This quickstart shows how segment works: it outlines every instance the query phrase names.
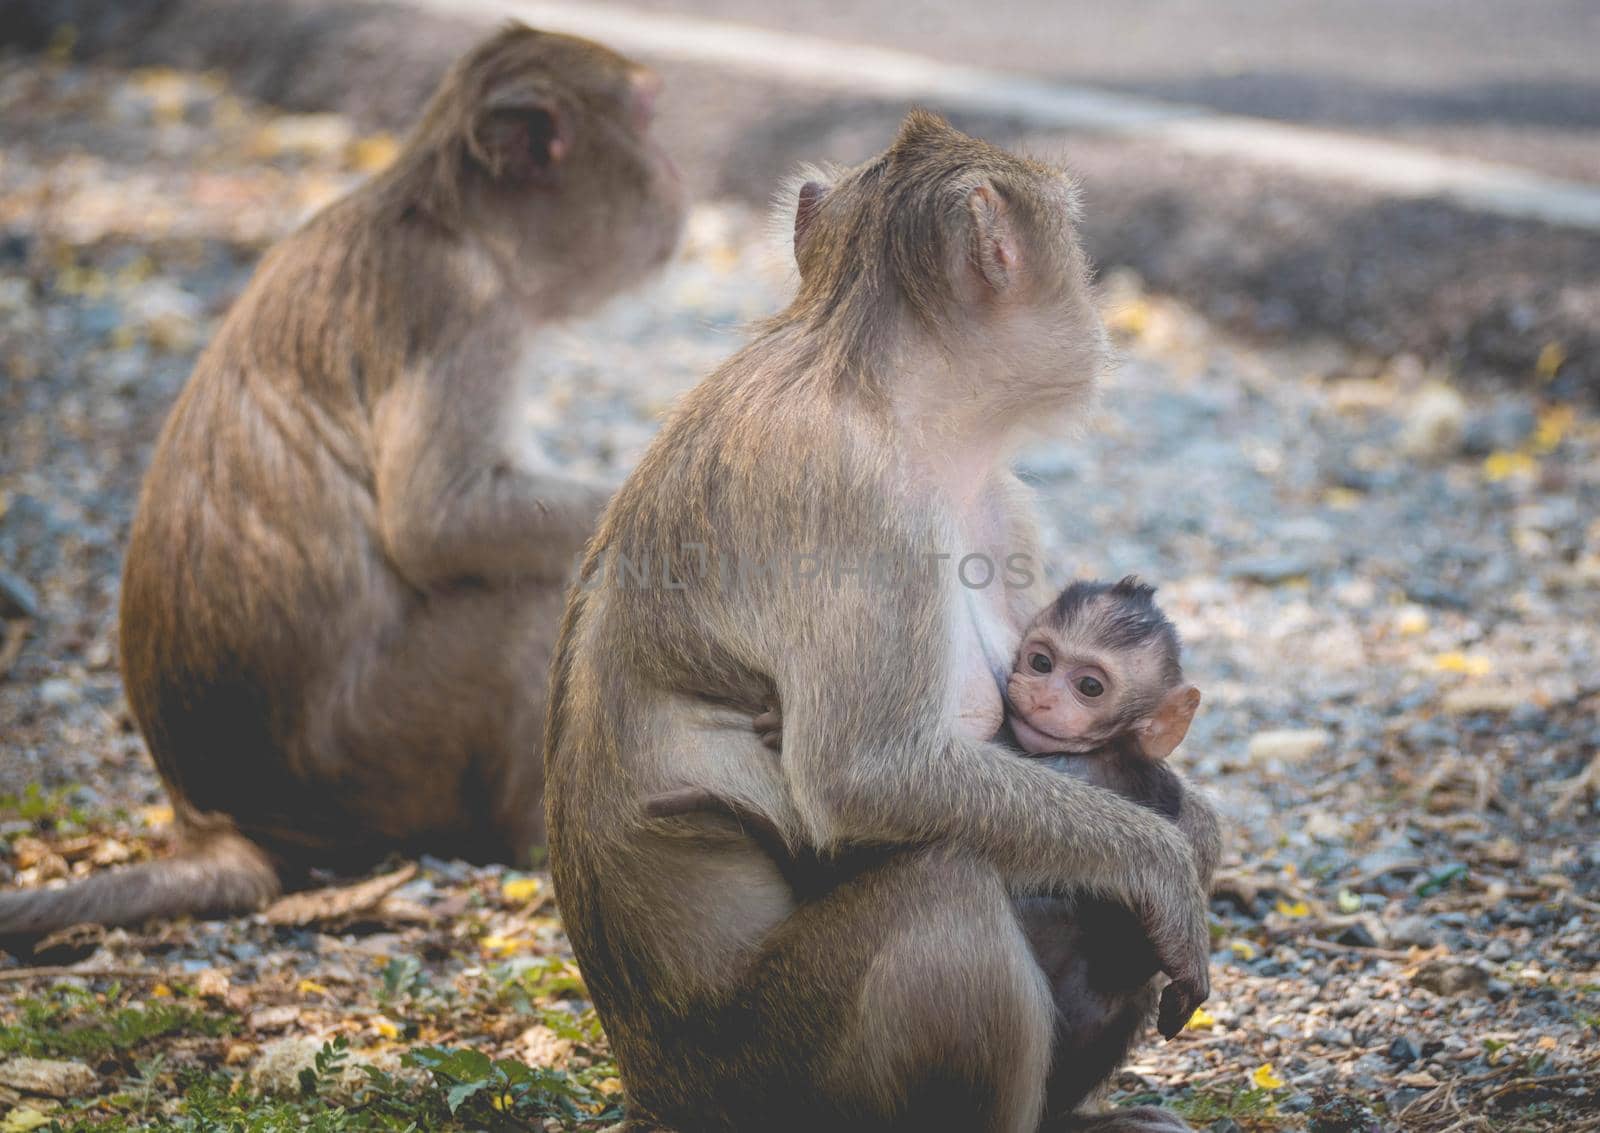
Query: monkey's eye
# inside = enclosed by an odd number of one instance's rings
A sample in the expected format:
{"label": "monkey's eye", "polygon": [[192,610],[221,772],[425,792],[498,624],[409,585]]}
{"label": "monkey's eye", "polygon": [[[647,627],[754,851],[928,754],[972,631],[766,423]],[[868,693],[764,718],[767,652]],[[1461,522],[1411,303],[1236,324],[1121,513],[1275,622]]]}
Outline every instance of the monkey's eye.
{"label": "monkey's eye", "polygon": [[1104,691],[1103,684],[1097,679],[1091,676],[1082,676],[1076,683],[1077,690],[1087,697],[1093,698],[1101,696]]}
{"label": "monkey's eye", "polygon": [[1047,674],[1051,672],[1053,668],[1052,662],[1048,657],[1041,653],[1036,653],[1030,654],[1029,662],[1030,667],[1036,672],[1043,674]]}

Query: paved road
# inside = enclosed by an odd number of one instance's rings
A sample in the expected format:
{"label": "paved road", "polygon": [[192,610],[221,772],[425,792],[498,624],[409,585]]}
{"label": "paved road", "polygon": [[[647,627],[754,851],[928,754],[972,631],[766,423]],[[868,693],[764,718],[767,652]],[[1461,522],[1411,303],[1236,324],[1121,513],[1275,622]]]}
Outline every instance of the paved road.
{"label": "paved road", "polygon": [[[993,5],[829,1],[787,6],[767,0],[636,0],[635,7],[776,29],[1110,90],[1166,98],[1501,161],[1600,186],[1600,6],[1587,0],[1350,0],[1337,4],[1258,4],[1244,0],[1131,0],[1112,6],[1025,0]],[[1105,269],[1133,268],[1154,288],[1180,296],[1220,323],[1282,339],[1329,334],[1382,358],[1406,351],[1455,372],[1523,384],[1555,343],[1567,359],[1547,393],[1559,398],[1600,395],[1600,234],[1479,212],[1434,200],[1407,200],[1319,177],[1140,139],[1099,136],[929,98],[959,124],[1004,144],[1064,153],[1085,183],[1090,251]],[[64,19],[75,24],[79,57],[217,70],[240,92],[296,110],[342,109],[367,126],[403,127],[449,60],[498,19],[480,0],[8,0],[0,9],[0,41],[42,46]],[[661,129],[698,195],[760,202],[799,160],[857,161],[883,147],[905,107],[905,99],[769,78],[681,57],[656,61],[668,78]]]}
{"label": "paved road", "polygon": [[1366,133],[1456,153],[1522,164],[1561,176],[1600,182],[1600,5],[1586,0],[1348,0],[1337,3],[1262,3],[1258,0],[1122,0],[1117,4],[1027,0],[992,4],[834,0],[800,4],[742,0],[638,0],[634,7],[728,19],[796,32],[915,51],[935,58],[1022,71],[1036,76],[1191,102],[1233,112]]}

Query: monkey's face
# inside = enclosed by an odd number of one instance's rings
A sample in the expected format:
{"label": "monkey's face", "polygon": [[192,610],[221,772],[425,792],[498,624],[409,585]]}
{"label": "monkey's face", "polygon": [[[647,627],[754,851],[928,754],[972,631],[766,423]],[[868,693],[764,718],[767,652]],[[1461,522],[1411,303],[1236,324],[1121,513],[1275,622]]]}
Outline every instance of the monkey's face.
{"label": "monkey's face", "polygon": [[1058,627],[1041,617],[1025,635],[1007,685],[1013,730],[1024,749],[1033,753],[1093,750],[1137,728],[1161,703],[1168,690],[1168,669],[1163,663],[1159,644],[1113,645],[1096,629],[1104,624],[1092,607]]}
{"label": "monkey's face", "polygon": [[1065,751],[1088,751],[1102,744],[1124,726],[1122,707],[1126,699],[1125,676],[1111,657],[1085,650],[1063,636],[1034,629],[1023,642],[1007,686],[1013,731],[1024,750],[1037,754]]}

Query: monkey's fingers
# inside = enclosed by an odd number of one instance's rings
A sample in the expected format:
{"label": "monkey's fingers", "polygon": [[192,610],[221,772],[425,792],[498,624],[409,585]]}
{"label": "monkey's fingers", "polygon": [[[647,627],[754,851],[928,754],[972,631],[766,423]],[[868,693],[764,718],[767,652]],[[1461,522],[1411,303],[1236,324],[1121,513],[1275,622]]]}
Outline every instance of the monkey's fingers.
{"label": "monkey's fingers", "polygon": [[776,708],[757,715],[752,721],[752,725],[762,743],[773,752],[781,753],[782,723],[781,714]]}
{"label": "monkey's fingers", "polygon": [[1167,985],[1161,995],[1157,1025],[1159,1033],[1167,1040],[1175,1038],[1184,1028],[1206,997],[1206,989],[1185,980],[1181,981],[1175,980]]}

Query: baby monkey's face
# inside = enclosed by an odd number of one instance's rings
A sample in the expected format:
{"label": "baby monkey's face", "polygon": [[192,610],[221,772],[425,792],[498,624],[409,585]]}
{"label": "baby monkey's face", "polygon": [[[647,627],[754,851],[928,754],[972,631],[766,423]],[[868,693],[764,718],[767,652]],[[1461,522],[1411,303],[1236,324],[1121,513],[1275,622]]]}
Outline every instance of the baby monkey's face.
{"label": "baby monkey's face", "polygon": [[1198,690],[1182,681],[1176,655],[1176,636],[1156,611],[1163,633],[1130,635],[1128,611],[1114,589],[1076,602],[1059,602],[1043,610],[1026,631],[1007,685],[1012,730],[1023,749],[1032,754],[1091,751],[1127,735],[1139,752],[1152,759],[1164,759],[1184,736],[1200,699]]}

